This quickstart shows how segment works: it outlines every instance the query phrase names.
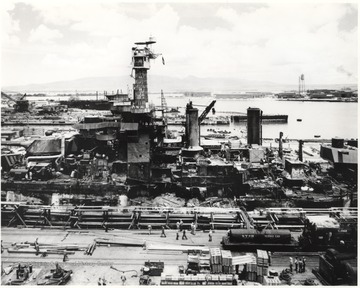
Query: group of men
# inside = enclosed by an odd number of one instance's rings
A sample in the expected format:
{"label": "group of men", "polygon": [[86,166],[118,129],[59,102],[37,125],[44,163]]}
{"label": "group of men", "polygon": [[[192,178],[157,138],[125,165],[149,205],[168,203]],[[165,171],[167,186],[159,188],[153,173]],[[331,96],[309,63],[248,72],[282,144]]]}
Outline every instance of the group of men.
{"label": "group of men", "polygon": [[[186,230],[184,229],[183,228],[184,224],[181,218],[176,224],[176,230],[177,228],[176,235],[176,240],[179,240],[179,233],[182,232],[182,240],[187,240]],[[192,235],[195,235],[196,233],[197,226],[196,225],[193,221],[190,225],[190,230]],[[167,237],[165,233],[165,228],[163,225],[161,228],[161,233],[160,237]],[[209,242],[212,242],[212,231],[210,228],[209,235]],[[149,223],[148,228],[148,234],[151,235],[152,229],[152,227]]]}
{"label": "group of men", "polygon": [[[186,234],[186,230],[182,228],[184,224],[182,219],[179,219],[181,220],[177,222],[176,225],[177,230],[176,235],[176,240],[179,240],[179,232],[183,232],[182,239],[182,240],[186,240],[188,239]],[[190,225],[193,227],[193,223]],[[192,235],[193,233],[193,228],[192,229]],[[195,233],[194,234],[195,236]]]}
{"label": "group of men", "polygon": [[292,257],[289,257],[290,265],[290,271],[293,272],[293,268],[295,265],[295,272],[298,273],[304,273],[306,269],[306,259],[303,255],[302,259],[301,257],[295,257],[295,262]]}

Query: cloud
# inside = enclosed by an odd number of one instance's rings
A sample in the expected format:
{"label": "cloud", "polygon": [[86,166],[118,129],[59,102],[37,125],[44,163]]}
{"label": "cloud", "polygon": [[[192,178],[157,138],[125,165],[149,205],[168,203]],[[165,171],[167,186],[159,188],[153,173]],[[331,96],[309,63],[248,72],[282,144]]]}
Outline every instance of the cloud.
{"label": "cloud", "polygon": [[72,65],[72,63],[60,57],[56,54],[50,53],[51,54],[47,54],[43,59],[41,63],[48,66],[56,69],[60,67],[68,67]]}
{"label": "cloud", "polygon": [[[40,1],[33,0],[29,3],[41,14],[42,24],[32,28],[28,44],[15,38],[13,45],[18,41],[17,53],[36,55],[41,59],[41,67],[34,67],[37,71],[38,77],[45,81],[62,80],[55,77],[73,77],[78,78],[90,76],[130,75],[131,48],[135,42],[147,40],[150,35],[155,36],[157,42],[153,47],[157,53],[163,53],[166,60],[165,67],[157,59],[153,64],[149,73],[181,77],[192,75],[200,77],[234,77],[252,80],[265,80],[282,83],[296,83],[299,75],[305,73],[308,83],[337,83],[357,81],[357,26],[350,25],[351,29],[339,29],[339,24],[349,13],[349,5],[334,3],[317,3],[291,4],[281,3],[256,6],[247,10],[241,3],[213,4],[211,17],[204,16],[199,2],[192,11],[191,18],[202,17],[204,25],[191,25],[192,21],[182,21],[188,14],[189,8],[181,9],[181,5],[193,6],[189,3],[179,3],[175,5],[163,3],[126,4],[113,1]],[[7,25],[4,29],[8,43],[16,36],[17,23],[7,14]],[[51,63],[56,71],[48,70]],[[226,23],[226,25],[217,25],[213,23]],[[26,80],[31,81],[32,74]],[[20,69],[15,66],[11,69]],[[345,69],[346,73],[338,67]]]}
{"label": "cloud", "polygon": [[12,49],[10,48],[15,47],[20,44],[20,39],[16,35],[16,33],[20,30],[19,26],[19,22],[13,19],[9,13],[9,11],[10,11],[14,8],[15,4],[8,1],[4,1],[6,2],[2,3],[1,15],[2,29],[1,27],[2,33],[1,32],[2,36],[1,35],[2,42],[2,46],[7,49]]}
{"label": "cloud", "polygon": [[338,66],[336,70],[337,72],[342,73],[343,73],[349,77],[350,77],[354,74],[349,72],[350,71],[345,70],[345,68],[341,65],[342,66]]}
{"label": "cloud", "polygon": [[62,33],[56,29],[51,29],[46,26],[42,24],[35,29],[30,32],[29,41],[32,42],[52,43],[54,40],[59,39],[63,37]]}

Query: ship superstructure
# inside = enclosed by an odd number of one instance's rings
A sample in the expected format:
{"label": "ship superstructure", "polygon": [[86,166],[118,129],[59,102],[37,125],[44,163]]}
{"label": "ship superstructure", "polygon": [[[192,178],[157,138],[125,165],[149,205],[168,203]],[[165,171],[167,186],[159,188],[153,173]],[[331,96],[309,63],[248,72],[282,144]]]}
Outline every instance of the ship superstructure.
{"label": "ship superstructure", "polygon": [[105,95],[112,103],[111,112],[114,114],[121,114],[121,115],[125,121],[149,122],[151,117],[151,110],[148,101],[148,88],[147,73],[150,68],[150,61],[157,58],[160,54],[154,53],[151,46],[157,42],[151,37],[147,42],[136,42],[134,47],[132,47],[132,71],[131,75],[135,80],[131,94],[134,96],[124,94],[120,95]]}

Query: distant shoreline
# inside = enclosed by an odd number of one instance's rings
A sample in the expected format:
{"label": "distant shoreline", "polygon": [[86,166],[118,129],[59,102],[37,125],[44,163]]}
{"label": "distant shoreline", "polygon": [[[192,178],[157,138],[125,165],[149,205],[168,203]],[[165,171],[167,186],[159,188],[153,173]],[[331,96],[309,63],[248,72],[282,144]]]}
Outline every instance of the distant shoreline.
{"label": "distant shoreline", "polygon": [[356,99],[340,99],[342,100],[336,99],[283,99],[275,98],[276,101],[285,101],[302,102],[332,102],[349,103],[356,103],[359,101]]}

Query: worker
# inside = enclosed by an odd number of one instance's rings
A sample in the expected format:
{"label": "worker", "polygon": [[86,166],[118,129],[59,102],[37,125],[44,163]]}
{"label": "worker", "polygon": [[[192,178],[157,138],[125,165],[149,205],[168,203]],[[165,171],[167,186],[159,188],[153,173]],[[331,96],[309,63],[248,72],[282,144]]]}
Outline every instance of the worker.
{"label": "worker", "polygon": [[19,279],[20,274],[21,270],[21,265],[19,262],[18,267],[16,271],[16,279]]}
{"label": "worker", "polygon": [[269,250],[268,252],[269,266],[271,266],[272,254],[271,250],[270,252]]}
{"label": "worker", "polygon": [[330,243],[331,243],[332,236],[332,232],[330,231],[328,234],[328,240],[327,238],[329,244]]}
{"label": "worker", "polygon": [[176,228],[179,232],[180,230],[180,224],[179,220],[176,224]]}
{"label": "worker", "polygon": [[160,237],[166,237],[165,230],[164,226],[162,226],[162,232]]}
{"label": "worker", "polygon": [[238,284],[238,282],[235,276],[235,274],[233,274],[232,277],[232,285],[237,286]]}
{"label": "worker", "polygon": [[177,230],[176,235],[176,240],[180,239],[179,238],[179,232]]}
{"label": "worker", "polygon": [[23,278],[24,276],[24,281],[26,281],[29,277],[29,271],[27,267],[25,265],[23,275],[24,275]]}
{"label": "worker", "polygon": [[302,273],[303,269],[303,263],[299,257],[298,265],[298,269],[299,273]]}
{"label": "worker", "polygon": [[291,257],[289,257],[289,260],[290,272],[293,272],[293,258]]}
{"label": "worker", "polygon": [[103,286],[106,286],[106,282],[107,282],[105,278],[105,276],[103,276],[102,280]]}
{"label": "worker", "polygon": [[70,174],[71,179],[72,178],[75,178],[76,176],[76,169],[74,169]]}
{"label": "worker", "polygon": [[187,240],[186,231],[187,230],[183,230],[183,233],[182,240]]}
{"label": "worker", "polygon": [[180,224],[179,222],[180,226],[179,224],[180,233],[182,231],[183,227],[183,222],[181,218],[180,220]]}
{"label": "worker", "polygon": [[208,274],[206,274],[205,277],[206,284],[207,286],[210,280],[211,280],[211,276]]}
{"label": "worker", "polygon": [[339,244],[340,242],[339,251],[341,252],[345,251],[345,241],[344,240],[340,240]]}
{"label": "worker", "polygon": [[149,224],[148,227],[148,234],[151,235],[152,226]]}
{"label": "worker", "polygon": [[126,277],[123,272],[123,275],[121,277],[122,285],[125,285],[126,279]]}
{"label": "worker", "polygon": [[102,286],[102,279],[100,277],[98,280],[98,286]]}
{"label": "worker", "polygon": [[38,239],[37,237],[34,243],[34,244],[36,251],[36,255],[38,255],[40,249],[39,248]]}
{"label": "worker", "polygon": [[55,264],[55,275],[61,275],[63,271],[59,264],[58,263],[57,261]]}
{"label": "worker", "polygon": [[32,180],[31,169],[32,168],[29,168],[25,176],[26,180]]}
{"label": "worker", "polygon": [[4,249],[3,244],[3,240],[1,240],[1,253],[3,253]]}
{"label": "worker", "polygon": [[229,227],[227,231],[227,236],[230,236],[231,229]]}
{"label": "worker", "polygon": [[195,235],[195,224],[193,223],[191,223],[191,234],[194,235]]}
{"label": "worker", "polygon": [[64,262],[68,261],[68,255],[65,253],[64,252],[63,261]]}
{"label": "worker", "polygon": [[298,259],[299,258],[295,257],[295,263],[294,261],[295,265],[295,272],[298,272]]}
{"label": "worker", "polygon": [[302,268],[304,273],[306,270],[306,259],[303,255],[302,261],[303,265],[302,264],[303,267]]}
{"label": "worker", "polygon": [[207,241],[212,242],[212,231],[210,228],[209,233],[209,240]]}

